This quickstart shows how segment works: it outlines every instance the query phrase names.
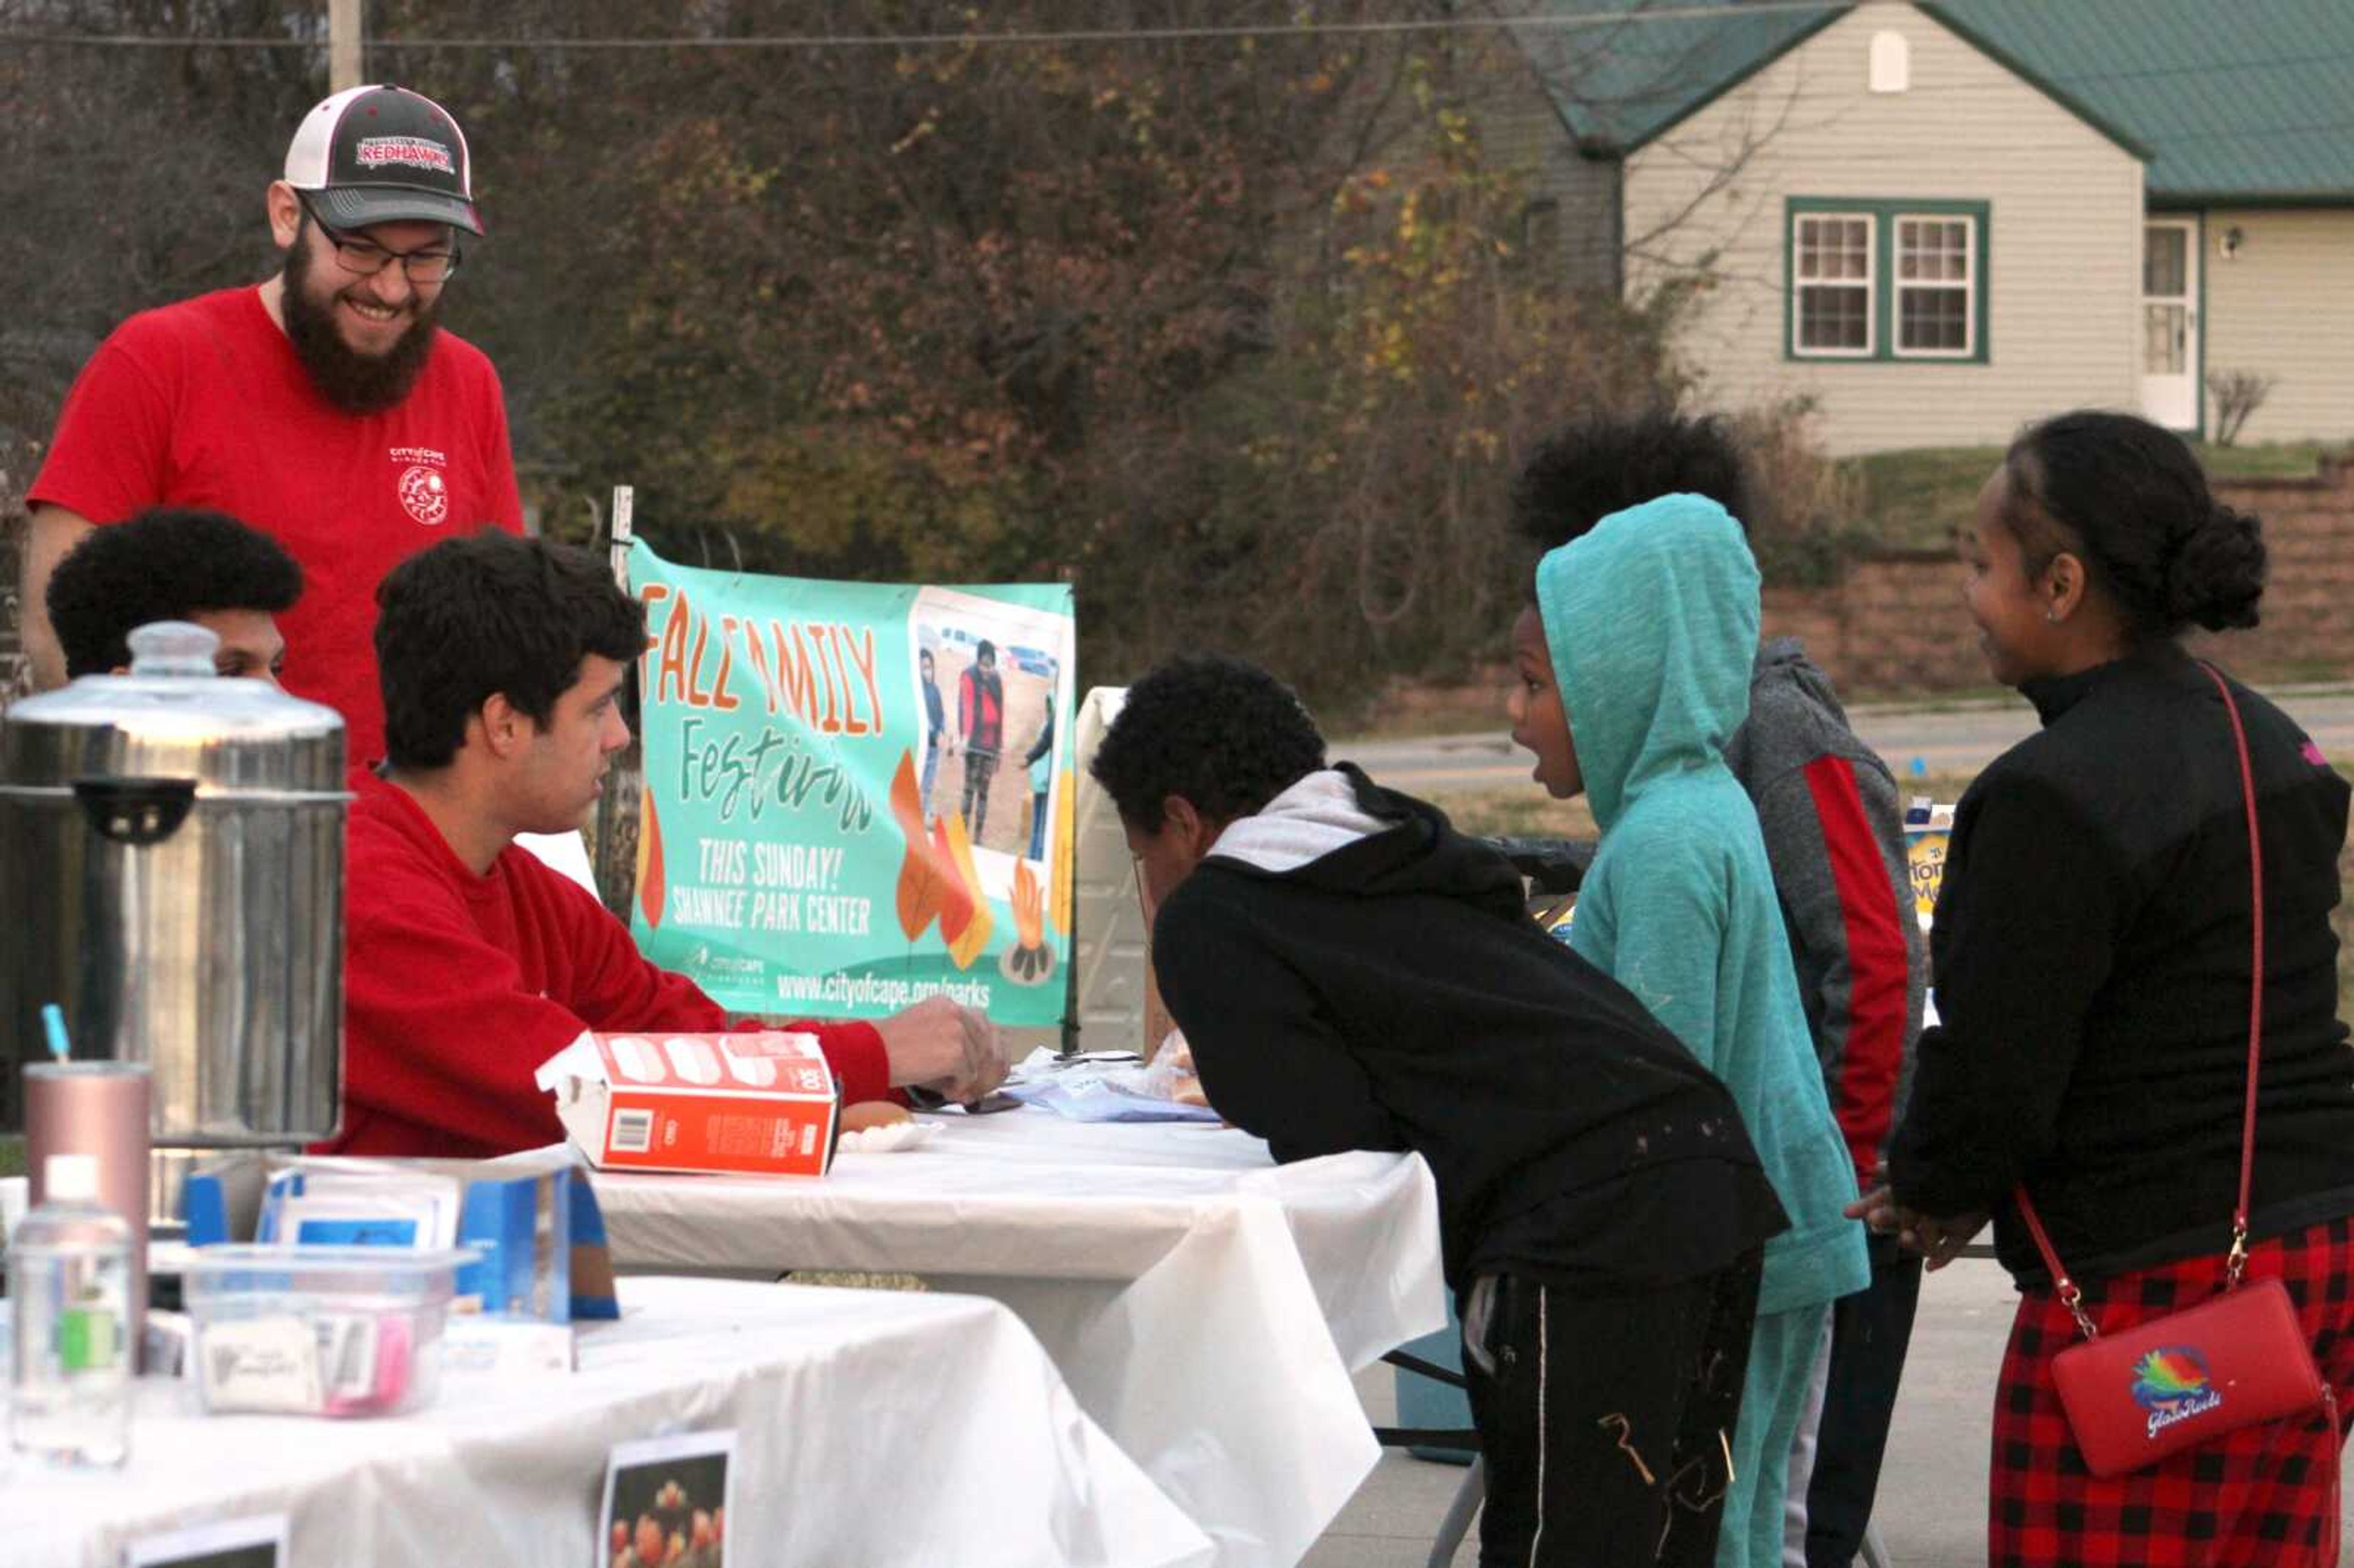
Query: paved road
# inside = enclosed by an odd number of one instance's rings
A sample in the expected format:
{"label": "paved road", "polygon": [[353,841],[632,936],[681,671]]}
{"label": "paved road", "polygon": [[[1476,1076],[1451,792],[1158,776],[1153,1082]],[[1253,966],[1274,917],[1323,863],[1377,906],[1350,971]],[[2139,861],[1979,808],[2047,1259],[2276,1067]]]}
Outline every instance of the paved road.
{"label": "paved road", "polygon": [[[1903,777],[1912,772],[1916,758],[1928,774],[1972,774],[2034,728],[2033,714],[2022,699],[1963,706],[1860,705],[1850,714],[1860,734]],[[1381,781],[1416,794],[1494,788],[1531,781],[1531,758],[1512,746],[1500,722],[1492,732],[1459,736],[1335,742],[1332,755],[1357,762]],[[2336,758],[2354,758],[2354,686],[2334,684],[2279,687],[2268,694],[2301,722],[2325,752]]]}

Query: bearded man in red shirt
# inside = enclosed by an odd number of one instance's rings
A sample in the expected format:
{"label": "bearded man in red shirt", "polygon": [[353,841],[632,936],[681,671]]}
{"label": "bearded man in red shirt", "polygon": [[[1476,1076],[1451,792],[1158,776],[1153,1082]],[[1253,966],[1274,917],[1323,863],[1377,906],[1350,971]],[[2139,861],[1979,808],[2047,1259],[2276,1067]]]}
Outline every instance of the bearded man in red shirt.
{"label": "bearded man in red shirt", "polygon": [[522,517],[501,386],[486,355],[438,323],[467,239],[482,234],[464,133],[438,103],[394,86],[344,90],[314,107],[295,132],[281,177],[266,190],[267,218],[284,267],[266,282],[211,292],[132,317],[110,335],[77,378],[32,488],[24,586],[24,641],[39,687],[63,682],[62,658],[42,606],[49,571],[89,532],[160,504],[226,512],[274,538],[300,563],[305,591],[281,620],[290,652],[286,688],[342,713],[355,768],[382,756],[382,716],[369,639],[375,588],[392,566],[439,539],[489,524],[519,534]]}

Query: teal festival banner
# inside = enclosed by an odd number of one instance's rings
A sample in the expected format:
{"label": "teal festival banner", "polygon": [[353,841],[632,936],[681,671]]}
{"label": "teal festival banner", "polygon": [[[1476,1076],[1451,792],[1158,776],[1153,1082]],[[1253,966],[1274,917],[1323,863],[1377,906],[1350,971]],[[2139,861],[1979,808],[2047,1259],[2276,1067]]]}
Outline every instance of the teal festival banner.
{"label": "teal festival banner", "polygon": [[880,1018],[937,993],[981,1010],[1002,1025],[1048,1026],[1063,1021],[1071,949],[1075,603],[1068,585],[901,586],[770,577],[681,567],[663,560],[640,538],[631,547],[630,586],[647,609],[647,647],[639,666],[644,781],[631,932],[650,961],[689,977],[730,1012],[772,1017]]}

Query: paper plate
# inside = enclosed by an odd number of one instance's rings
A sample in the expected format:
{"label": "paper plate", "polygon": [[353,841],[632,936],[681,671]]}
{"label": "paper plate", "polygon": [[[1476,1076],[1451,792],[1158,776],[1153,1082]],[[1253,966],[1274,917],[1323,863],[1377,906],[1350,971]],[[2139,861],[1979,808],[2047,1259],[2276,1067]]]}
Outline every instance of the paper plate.
{"label": "paper plate", "polygon": [[881,1153],[906,1151],[919,1148],[938,1132],[937,1124],[911,1120],[845,1133],[839,1139],[838,1152]]}

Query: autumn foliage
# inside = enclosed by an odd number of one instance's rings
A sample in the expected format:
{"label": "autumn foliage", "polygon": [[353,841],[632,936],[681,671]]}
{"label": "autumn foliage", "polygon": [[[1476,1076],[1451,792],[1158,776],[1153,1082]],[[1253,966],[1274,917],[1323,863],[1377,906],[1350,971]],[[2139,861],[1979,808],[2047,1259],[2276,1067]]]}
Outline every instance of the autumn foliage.
{"label": "autumn foliage", "polygon": [[[639,526],[675,558],[811,575],[901,580],[1073,579],[1079,594],[1083,682],[1119,682],[1171,650],[1216,647],[1260,657],[1322,699],[1362,700],[1385,674],[1449,671],[1500,644],[1518,588],[1501,514],[1517,458],[1568,413],[1671,393],[1658,324],[1609,299],[1575,294],[1518,245],[1526,192],[1485,140],[1482,108],[1525,67],[1496,30],[1341,31],[1332,24],[1459,16],[1441,0],[1344,0],[1299,6],[1176,0],[639,5],[620,0],[370,0],[368,74],[432,92],[467,126],[491,237],[467,254],[446,314],[501,366],[527,491],[550,531],[588,536],[612,483],[635,484]],[[78,360],[122,314],[205,287],[253,279],[271,262],[259,201],[295,120],[324,90],[324,37],[313,10],[237,0],[56,0],[26,27],[289,39],[284,49],[25,47],[0,56],[0,156],[26,175],[13,196],[19,356],[0,423],[43,430]],[[987,42],[995,36],[1191,31],[1207,36]],[[563,40],[660,37],[662,48],[565,48]],[[1267,21],[1320,26],[1245,37],[1216,30]]]}

